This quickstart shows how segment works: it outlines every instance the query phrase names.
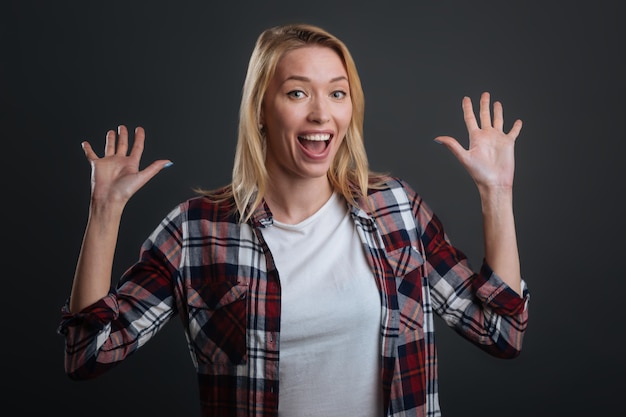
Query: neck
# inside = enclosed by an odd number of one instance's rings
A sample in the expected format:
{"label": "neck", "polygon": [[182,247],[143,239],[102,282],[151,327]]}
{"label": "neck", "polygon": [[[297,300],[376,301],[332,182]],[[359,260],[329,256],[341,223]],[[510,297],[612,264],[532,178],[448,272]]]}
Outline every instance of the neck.
{"label": "neck", "polygon": [[271,180],[265,195],[265,199],[271,211],[274,218],[278,221],[288,224],[297,224],[309,217],[320,209],[328,200],[334,191],[326,177],[314,180],[292,181],[287,184],[277,183]]}

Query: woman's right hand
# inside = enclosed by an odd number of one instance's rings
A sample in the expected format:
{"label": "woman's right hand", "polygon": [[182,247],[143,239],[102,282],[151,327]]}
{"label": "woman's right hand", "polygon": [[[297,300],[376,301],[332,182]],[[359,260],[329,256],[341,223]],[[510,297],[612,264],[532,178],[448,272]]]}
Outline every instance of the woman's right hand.
{"label": "woman's right hand", "polygon": [[100,157],[95,153],[89,142],[85,141],[82,145],[86,157],[90,163],[92,169],[91,174],[91,204],[112,204],[122,208],[135,193],[162,169],[171,165],[171,160],[156,160],[142,170],[139,170],[140,160],[144,149],[145,133],[142,127],[136,127],[132,147],[128,155],[129,135],[126,126],[120,124],[117,133],[113,130],[109,130],[106,135],[104,156]]}
{"label": "woman's right hand", "polygon": [[172,163],[168,160],[156,160],[144,169],[139,171],[139,166],[144,147],[145,133],[142,127],[136,127],[133,145],[128,155],[129,146],[128,133],[126,126],[120,125],[117,133],[110,129],[106,135],[104,156],[99,158],[87,141],[82,143],[85,154],[92,167],[91,182],[91,201],[89,209],[89,216],[78,260],[70,298],[70,311],[76,312],[81,310],[107,295],[110,287],[113,261],[122,212],[127,202],[136,192],[162,169]]}

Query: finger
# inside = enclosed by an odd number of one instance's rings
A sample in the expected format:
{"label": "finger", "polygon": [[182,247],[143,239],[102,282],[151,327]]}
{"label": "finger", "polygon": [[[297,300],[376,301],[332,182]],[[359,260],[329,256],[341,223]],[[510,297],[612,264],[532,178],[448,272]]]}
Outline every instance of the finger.
{"label": "finger", "polygon": [[145,132],[143,128],[139,126],[135,130],[133,144],[131,151],[130,156],[136,158],[140,158],[144,149],[145,137]]}
{"label": "finger", "polygon": [[497,101],[496,100],[493,104],[493,127],[498,130],[502,131],[503,129],[504,124],[503,113],[503,108],[501,102]]}
{"label": "finger", "polygon": [[106,132],[105,143],[105,151],[104,156],[110,156],[115,154],[116,144],[116,134],[114,130],[110,130]]}
{"label": "finger", "polygon": [[138,175],[141,181],[141,186],[145,185],[145,184],[163,169],[171,166],[172,162],[169,160],[158,160],[153,162],[148,166],[138,173]]}
{"label": "finger", "polygon": [[511,129],[507,135],[515,139],[518,137],[521,130],[523,124],[521,120],[519,119],[514,122],[514,123]]}
{"label": "finger", "polygon": [[93,150],[89,142],[85,141],[81,143],[81,146],[83,150],[88,161],[90,162],[97,159],[99,158]]}
{"label": "finger", "polygon": [[477,122],[473,109],[473,106],[470,98],[466,96],[463,99],[462,103],[462,107],[464,115],[464,120],[468,131],[472,131],[479,128]]}
{"label": "finger", "polygon": [[439,143],[445,146],[457,159],[463,163],[465,156],[466,150],[457,140],[452,137],[448,136],[440,136],[435,138],[435,142]]}
{"label": "finger", "polygon": [[480,103],[480,109],[479,111],[481,128],[491,127],[490,100],[490,95],[487,91],[481,94]]}
{"label": "finger", "polygon": [[128,131],[125,125],[119,125],[118,128],[117,152],[117,153],[124,156],[127,154],[128,148]]}

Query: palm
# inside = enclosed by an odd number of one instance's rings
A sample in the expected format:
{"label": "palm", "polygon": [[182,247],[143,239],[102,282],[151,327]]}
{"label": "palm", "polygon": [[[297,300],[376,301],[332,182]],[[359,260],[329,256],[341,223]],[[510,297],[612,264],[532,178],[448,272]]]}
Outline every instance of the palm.
{"label": "palm", "polygon": [[98,157],[88,142],[83,143],[85,154],[92,167],[91,184],[92,200],[125,204],[134,193],[138,190],[163,168],[168,161],[163,160],[155,161],[143,170],[139,170],[139,166],[144,147],[145,134],[142,128],[136,128],[134,142],[129,154],[128,132],[125,126],[120,126],[117,139],[114,131],[109,131],[106,136],[105,153],[103,157]]}
{"label": "palm", "polygon": [[483,93],[480,100],[480,108],[479,113],[480,127],[473,111],[471,100],[466,96],[463,100],[464,119],[469,135],[469,144],[468,149],[463,148],[456,139],[448,136],[440,137],[436,139],[445,145],[459,160],[479,187],[511,187],[513,183],[514,169],[514,149],[515,141],[521,129],[522,124],[521,120],[516,121],[508,134],[503,131],[504,120],[501,102],[493,102],[493,121],[490,110],[490,98],[489,93]]}

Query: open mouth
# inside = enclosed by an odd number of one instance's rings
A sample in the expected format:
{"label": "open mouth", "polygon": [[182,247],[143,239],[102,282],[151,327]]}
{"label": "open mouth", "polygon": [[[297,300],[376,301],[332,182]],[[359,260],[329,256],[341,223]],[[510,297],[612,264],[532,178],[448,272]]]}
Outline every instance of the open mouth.
{"label": "open mouth", "polygon": [[331,134],[327,133],[321,133],[319,134],[314,134],[308,135],[298,136],[298,139],[301,145],[310,152],[317,154],[321,153],[327,148],[331,138]]}

